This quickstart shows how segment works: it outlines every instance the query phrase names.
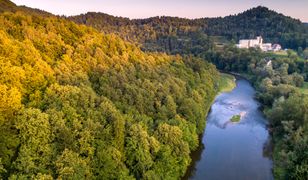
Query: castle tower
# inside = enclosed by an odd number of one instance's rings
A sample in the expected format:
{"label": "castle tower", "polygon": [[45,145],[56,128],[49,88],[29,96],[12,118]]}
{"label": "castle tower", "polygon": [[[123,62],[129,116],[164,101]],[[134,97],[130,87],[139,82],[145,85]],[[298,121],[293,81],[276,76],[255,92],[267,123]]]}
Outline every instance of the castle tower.
{"label": "castle tower", "polygon": [[263,38],[260,36],[258,36],[257,39],[259,45],[262,46],[263,42]]}

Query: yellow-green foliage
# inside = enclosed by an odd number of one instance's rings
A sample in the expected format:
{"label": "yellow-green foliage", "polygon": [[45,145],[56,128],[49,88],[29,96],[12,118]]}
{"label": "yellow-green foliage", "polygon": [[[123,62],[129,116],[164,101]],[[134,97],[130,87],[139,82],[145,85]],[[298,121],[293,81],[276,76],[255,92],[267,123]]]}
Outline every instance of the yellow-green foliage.
{"label": "yellow-green foliage", "polygon": [[235,77],[231,75],[227,74],[221,73],[220,78],[218,82],[218,85],[220,92],[227,92],[232,90],[236,85],[235,81]]}
{"label": "yellow-green foliage", "polygon": [[184,174],[190,162],[189,153],[198,147],[198,134],[204,129],[207,110],[216,94],[215,81],[219,75],[214,66],[197,59],[153,53],[144,53],[137,47],[122,40],[116,35],[105,35],[85,26],[81,26],[57,17],[44,18],[37,15],[27,15],[21,12],[15,13],[4,13],[0,15],[0,157],[0,175],[4,178],[31,179],[50,178],[77,179],[177,179]]}

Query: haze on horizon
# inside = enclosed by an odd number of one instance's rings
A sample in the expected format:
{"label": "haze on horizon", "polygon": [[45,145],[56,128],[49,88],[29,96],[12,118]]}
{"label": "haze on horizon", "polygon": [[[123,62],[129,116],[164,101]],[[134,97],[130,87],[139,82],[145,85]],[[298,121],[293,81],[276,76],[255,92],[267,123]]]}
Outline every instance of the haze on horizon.
{"label": "haze on horizon", "polygon": [[304,22],[308,22],[308,14],[306,12],[308,8],[308,1],[306,0],[260,0],[198,0],[141,0],[97,0],[22,0],[11,0],[18,5],[22,5],[47,11],[57,15],[67,15],[65,16],[76,15],[88,12],[101,12],[116,16],[128,17],[132,19],[140,18],[144,18],[156,16],[175,16],[189,18],[214,17],[225,16],[239,13],[256,6],[264,6],[283,14],[300,20]]}

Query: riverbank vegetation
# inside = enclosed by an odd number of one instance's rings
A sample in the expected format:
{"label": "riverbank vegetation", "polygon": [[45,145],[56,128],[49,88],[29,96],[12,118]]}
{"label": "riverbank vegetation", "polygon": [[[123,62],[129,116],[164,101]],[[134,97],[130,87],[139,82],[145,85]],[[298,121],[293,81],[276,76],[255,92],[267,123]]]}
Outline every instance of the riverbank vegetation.
{"label": "riverbank vegetation", "polygon": [[229,74],[221,73],[220,72],[220,77],[217,83],[219,87],[219,92],[228,92],[235,88],[236,84],[235,81],[235,77]]}
{"label": "riverbank vegetation", "polygon": [[220,77],[214,66],[202,60],[190,56],[184,57],[153,53],[144,53],[136,46],[126,42],[114,35],[105,35],[91,28],[75,24],[57,17],[44,17],[17,12],[0,14],[0,158],[0,176],[4,179],[147,179],[177,179],[183,176],[190,161],[190,152],[198,147],[198,135],[204,130],[206,114],[216,94],[219,90],[216,81]]}
{"label": "riverbank vegetation", "polygon": [[230,46],[224,47],[224,51],[217,51],[207,55],[207,57],[222,70],[240,73],[249,79],[253,83],[257,90],[257,98],[263,105],[264,111],[270,123],[270,131],[273,137],[274,151],[273,150],[274,170],[274,177],[277,179],[307,179],[308,173],[308,158],[307,154],[308,146],[308,102],[307,89],[308,61],[297,55],[290,52],[288,56],[279,56],[269,53],[264,53],[256,49],[242,50]]}

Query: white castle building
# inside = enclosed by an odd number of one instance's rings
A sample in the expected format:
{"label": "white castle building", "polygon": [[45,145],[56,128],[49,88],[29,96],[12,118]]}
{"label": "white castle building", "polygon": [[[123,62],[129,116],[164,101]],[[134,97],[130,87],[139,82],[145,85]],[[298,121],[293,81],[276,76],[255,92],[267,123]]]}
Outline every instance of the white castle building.
{"label": "white castle building", "polygon": [[258,47],[263,51],[277,51],[281,50],[281,46],[279,44],[275,44],[273,45],[270,43],[263,43],[263,38],[260,36],[259,36],[255,39],[247,39],[241,40],[240,39],[239,44],[235,45],[239,48],[247,48],[245,49],[252,48],[258,48]]}

